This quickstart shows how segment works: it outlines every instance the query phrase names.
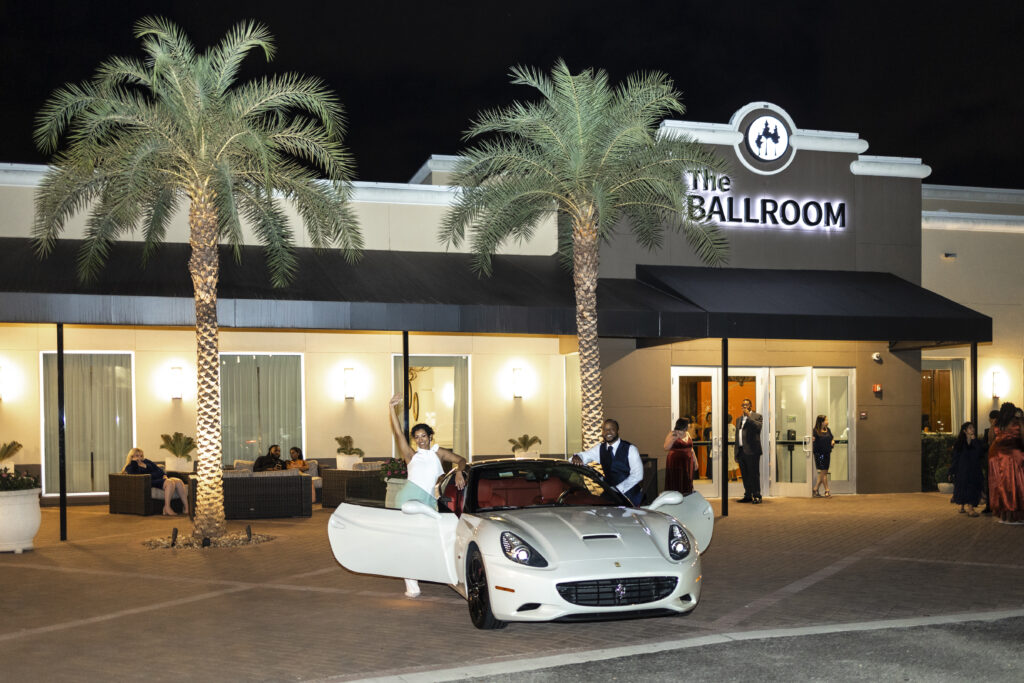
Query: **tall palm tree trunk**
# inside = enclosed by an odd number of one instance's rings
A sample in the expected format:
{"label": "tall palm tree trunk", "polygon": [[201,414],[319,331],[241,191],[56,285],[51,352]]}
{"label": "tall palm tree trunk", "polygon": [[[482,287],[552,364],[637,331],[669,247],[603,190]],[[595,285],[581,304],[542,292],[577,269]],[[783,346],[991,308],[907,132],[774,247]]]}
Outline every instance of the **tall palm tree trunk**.
{"label": "tall palm tree trunk", "polygon": [[219,349],[217,311],[217,286],[219,275],[217,244],[218,233],[216,213],[213,205],[211,191],[204,186],[193,195],[190,208],[190,230],[191,254],[189,266],[194,289],[196,326],[198,383],[197,410],[197,442],[198,448],[196,508],[193,535],[199,538],[215,538],[224,534],[226,530],[223,501],[221,454],[220,412]]}
{"label": "tall palm tree trunk", "polygon": [[591,212],[586,219],[575,221],[572,230],[574,246],[573,250],[574,280],[576,308],[577,333],[580,357],[582,440],[583,449],[589,448],[600,440],[603,417],[600,354],[597,324],[596,293],[599,264],[599,245],[596,221]]}

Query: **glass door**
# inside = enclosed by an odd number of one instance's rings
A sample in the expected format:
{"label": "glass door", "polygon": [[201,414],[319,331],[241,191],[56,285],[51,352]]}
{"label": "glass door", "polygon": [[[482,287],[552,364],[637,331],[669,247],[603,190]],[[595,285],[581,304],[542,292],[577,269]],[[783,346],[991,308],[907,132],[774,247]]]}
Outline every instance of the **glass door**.
{"label": "glass door", "polygon": [[855,370],[851,368],[844,369],[814,369],[813,394],[814,415],[824,415],[828,417],[829,427],[835,440],[835,445],[832,451],[829,472],[830,489],[832,493],[856,493],[854,460],[856,449],[855,421],[853,412],[852,391],[855,384]]}
{"label": "glass door", "polygon": [[769,416],[766,416],[765,427],[769,433],[767,455],[769,496],[810,497],[813,484],[813,460],[811,456],[811,435],[813,427],[812,372],[810,367],[772,368],[770,374]]}
{"label": "glass door", "polygon": [[[738,465],[735,459],[736,424],[741,412],[741,404],[744,399],[750,399],[758,412],[764,412],[757,407],[764,404],[764,389],[767,372],[764,368],[729,367],[729,408],[726,416],[721,413],[721,369],[717,367],[672,367],[671,406],[671,424],[666,425],[666,432],[671,429],[676,419],[681,417],[691,420],[690,434],[693,438],[697,464],[693,487],[707,497],[721,497],[721,458],[726,456],[728,464],[728,496],[741,497],[744,492]],[[761,467],[762,489],[765,481],[765,468]],[[766,439],[763,430],[761,446],[765,447]]]}
{"label": "glass door", "polygon": [[685,418],[690,420],[689,432],[692,437],[697,464],[694,474],[694,488],[706,497],[716,497],[721,494],[716,482],[719,478],[720,466],[714,466],[721,451],[720,439],[716,436],[721,433],[720,398],[720,369],[704,367],[673,367],[671,382],[671,415],[670,424],[666,425],[666,433],[672,429],[677,418]]}

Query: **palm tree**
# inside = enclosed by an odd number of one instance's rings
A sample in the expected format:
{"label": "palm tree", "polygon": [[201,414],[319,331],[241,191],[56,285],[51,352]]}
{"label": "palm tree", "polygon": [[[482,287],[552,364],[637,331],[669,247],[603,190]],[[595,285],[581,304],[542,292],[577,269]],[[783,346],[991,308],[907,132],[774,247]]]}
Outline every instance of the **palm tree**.
{"label": "palm tree", "polygon": [[354,260],[362,249],[362,238],[349,203],[351,164],[341,141],[343,126],[342,108],[335,95],[318,79],[289,73],[237,84],[238,69],[250,50],[261,49],[268,62],[274,55],[274,40],[265,26],[249,21],[234,26],[220,43],[200,55],[178,26],[162,18],[144,18],[134,26],[146,59],[112,58],[101,65],[91,81],[63,87],[53,94],[39,114],[35,136],[38,147],[54,159],[37,192],[33,236],[40,257],[50,252],[69,217],[88,207],[90,214],[78,261],[80,278],[94,278],[106,259],[112,241],[141,228],[146,259],[163,239],[170,219],[182,201],[188,201],[191,255],[188,265],[194,288],[197,345],[198,393],[197,401],[198,485],[194,535],[213,538],[225,532],[221,472],[219,349],[216,304],[219,272],[218,244],[222,239],[232,245],[239,259],[243,220],[249,224],[264,247],[272,283],[286,285],[296,270],[292,234],[285,217],[284,202],[295,205],[316,248],[339,246]]}
{"label": "palm tree", "polygon": [[540,102],[516,103],[504,109],[482,113],[466,134],[465,140],[484,135],[484,139],[463,153],[450,182],[462,189],[441,227],[440,240],[447,245],[460,247],[469,230],[475,270],[486,275],[491,273],[490,257],[507,240],[529,240],[544,217],[557,212],[559,254],[573,272],[581,372],[583,446],[598,442],[603,415],[596,303],[600,243],[609,239],[618,223],[625,219],[634,238],[650,250],[661,246],[665,229],[682,230],[690,246],[704,262],[717,265],[726,262],[728,244],[716,226],[688,219],[685,174],[724,169],[715,156],[686,138],[660,135],[657,130],[664,117],[685,112],[671,80],[662,73],[634,74],[617,87],[610,86],[605,71],[589,69],[574,76],[560,59],[554,66],[550,77],[527,67],[512,68],[512,83],[534,87],[541,95]]}

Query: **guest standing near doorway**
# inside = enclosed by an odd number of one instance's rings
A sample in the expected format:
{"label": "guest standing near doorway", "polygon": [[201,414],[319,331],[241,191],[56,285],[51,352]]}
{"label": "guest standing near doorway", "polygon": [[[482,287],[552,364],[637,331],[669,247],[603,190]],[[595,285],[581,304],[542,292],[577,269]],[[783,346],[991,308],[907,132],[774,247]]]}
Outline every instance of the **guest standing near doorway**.
{"label": "guest standing near doorway", "polygon": [[760,459],[762,454],[761,435],[763,420],[761,415],[753,410],[751,399],[743,399],[742,404],[742,414],[737,421],[735,454],[736,460],[739,465],[745,493],[739,502],[746,503],[760,504],[762,500],[760,484]]}
{"label": "guest standing near doorway", "polygon": [[983,479],[982,464],[986,458],[988,450],[987,443],[981,439],[976,438],[976,430],[973,422],[965,422],[962,426],[953,447],[950,475],[954,482],[953,503],[959,505],[959,512],[968,514],[973,518],[981,515],[976,509],[981,500]]}
{"label": "guest standing near doorway", "polygon": [[669,432],[665,439],[663,447],[667,452],[665,490],[673,490],[686,494],[693,493],[693,479],[696,465],[693,446],[693,440],[688,431],[690,423],[686,418],[679,418],[676,422],[673,430]]}
{"label": "guest standing near doorway", "polygon": [[989,467],[989,503],[993,513],[1002,524],[1024,524],[1024,443],[1022,443],[1022,422],[1014,403],[1005,402],[1000,408],[1000,415],[994,428],[994,439],[989,451],[988,459]]}
{"label": "guest standing near doorway", "polygon": [[[817,478],[813,492],[813,497],[831,497],[828,477],[829,473],[831,453],[835,444],[835,440],[829,428],[827,416],[818,414],[813,432],[813,443],[812,448],[815,466],[817,470]],[[824,485],[824,494],[818,491]]]}

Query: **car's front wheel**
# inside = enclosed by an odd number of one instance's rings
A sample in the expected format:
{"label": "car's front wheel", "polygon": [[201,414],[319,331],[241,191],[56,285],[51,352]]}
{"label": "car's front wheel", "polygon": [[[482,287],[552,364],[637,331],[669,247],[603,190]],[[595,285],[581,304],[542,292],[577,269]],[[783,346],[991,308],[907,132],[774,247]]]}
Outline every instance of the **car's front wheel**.
{"label": "car's front wheel", "polygon": [[495,618],[492,612],[485,568],[482,556],[478,548],[473,547],[468,558],[466,577],[468,604],[469,611],[472,622],[478,629],[499,629],[505,627],[506,623]]}

